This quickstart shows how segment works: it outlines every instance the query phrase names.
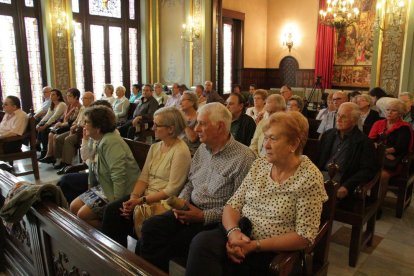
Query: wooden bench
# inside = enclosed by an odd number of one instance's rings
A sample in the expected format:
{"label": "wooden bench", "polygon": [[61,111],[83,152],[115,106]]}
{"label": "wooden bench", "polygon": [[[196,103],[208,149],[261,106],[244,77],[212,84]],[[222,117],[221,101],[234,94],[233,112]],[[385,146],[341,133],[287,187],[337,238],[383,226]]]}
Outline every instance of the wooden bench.
{"label": "wooden bench", "polygon": [[[6,263],[6,274],[13,275],[166,275],[165,273],[115,242],[76,217],[68,211],[51,202],[46,201],[38,204],[30,209],[19,224],[16,231],[11,235],[6,235],[5,255]],[[9,190],[19,179],[9,173],[0,170],[0,199],[4,198]]]}

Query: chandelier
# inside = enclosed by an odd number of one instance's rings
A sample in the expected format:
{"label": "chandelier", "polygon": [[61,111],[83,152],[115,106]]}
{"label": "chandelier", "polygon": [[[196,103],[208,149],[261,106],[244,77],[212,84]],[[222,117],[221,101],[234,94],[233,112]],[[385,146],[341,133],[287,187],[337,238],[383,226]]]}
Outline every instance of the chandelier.
{"label": "chandelier", "polygon": [[358,21],[360,12],[358,8],[354,4],[354,0],[327,0],[327,5],[326,10],[322,9],[319,11],[320,17],[320,23],[331,27],[335,27],[337,29],[341,29],[350,25]]}

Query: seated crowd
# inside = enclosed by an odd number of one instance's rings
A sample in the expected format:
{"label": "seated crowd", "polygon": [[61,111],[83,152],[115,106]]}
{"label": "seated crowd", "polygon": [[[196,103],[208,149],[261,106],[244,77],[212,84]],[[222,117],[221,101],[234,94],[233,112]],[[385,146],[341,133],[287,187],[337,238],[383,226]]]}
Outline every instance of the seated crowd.
{"label": "seated crowd", "polygon": [[[389,97],[378,87],[367,93],[352,93],[352,100],[347,93],[341,91],[325,95],[326,104],[316,117],[321,122],[317,131],[320,135],[320,149],[315,161],[303,155],[309,131],[306,102],[286,85],[281,88],[280,94],[269,94],[251,84],[248,95],[242,93],[240,85],[236,85],[225,101],[214,89],[212,82],[206,81],[204,86],[198,85],[194,92],[175,82],[168,96],[160,83],[133,86],[130,98],[126,98],[126,89],[122,86],[105,85],[103,98],[95,102],[95,95],[89,91],[82,94],[75,88],[68,89],[64,97],[61,91],[47,87],[43,88],[44,103],[34,115],[36,120],[40,155],[39,162],[52,164],[63,175],[58,184],[70,203],[70,211],[126,248],[128,235],[138,237],[135,253],[167,272],[169,261],[178,258],[186,260],[186,275],[263,275],[267,273],[269,263],[277,251],[302,250],[313,242],[318,232],[323,203],[328,199],[323,184],[329,178],[327,170],[330,163],[339,165],[334,180],[340,184],[337,194],[338,204],[345,208],[349,207],[351,197],[358,185],[371,180],[381,169],[375,158],[375,146],[385,144],[385,158],[381,176],[382,200],[385,196],[389,179],[400,173],[402,159],[411,151],[414,142],[412,127],[414,119],[411,94],[403,92],[399,99]],[[9,95],[3,102],[4,117],[0,124],[0,154],[11,150],[18,151],[21,144],[4,145],[1,140],[6,137],[23,134],[27,125],[27,114],[20,110],[20,99]],[[156,142],[151,145],[143,168],[139,168],[130,149],[123,138],[134,139],[147,129],[153,132]],[[168,205],[169,199],[175,196],[184,200],[184,208],[170,208],[158,215],[147,214],[143,222],[134,228],[134,218],[137,212],[146,212],[145,206]],[[65,168],[71,166],[79,146],[82,160],[88,165],[89,172],[65,174]]]}

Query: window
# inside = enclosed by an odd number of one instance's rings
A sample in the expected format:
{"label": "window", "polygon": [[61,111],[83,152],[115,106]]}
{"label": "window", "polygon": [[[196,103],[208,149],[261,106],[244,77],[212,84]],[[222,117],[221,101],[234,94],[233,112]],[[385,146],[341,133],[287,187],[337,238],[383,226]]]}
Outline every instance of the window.
{"label": "window", "polygon": [[45,84],[45,75],[43,54],[39,24],[39,1],[32,0],[20,0],[12,1],[0,0],[0,19],[2,38],[0,42],[0,94],[2,98],[12,95],[19,97],[21,100],[23,109],[27,111],[31,108],[35,110],[42,104],[42,88]]}
{"label": "window", "polygon": [[[84,87],[84,89],[93,91],[97,99],[102,98],[105,83],[110,83],[116,87],[123,84],[129,92],[132,84],[139,82],[140,78],[139,41],[139,0],[133,0],[126,1],[116,0],[107,1],[97,0],[92,0],[86,1],[72,0],[72,7],[75,33],[74,38],[75,65],[76,71],[76,82],[78,87]],[[124,16],[128,18],[120,18]]]}

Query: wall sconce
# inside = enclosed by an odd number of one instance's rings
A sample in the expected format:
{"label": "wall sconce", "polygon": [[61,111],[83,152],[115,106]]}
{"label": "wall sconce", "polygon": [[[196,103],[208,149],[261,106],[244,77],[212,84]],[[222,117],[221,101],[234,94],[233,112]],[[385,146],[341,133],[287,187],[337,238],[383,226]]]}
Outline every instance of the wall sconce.
{"label": "wall sconce", "polygon": [[[374,29],[384,31],[386,31],[385,22],[386,21],[388,22],[387,27],[397,27],[404,23],[405,4],[405,0],[384,0],[381,2],[377,1],[376,8],[376,17],[374,23]],[[382,16],[384,16],[384,20],[382,22]]]}
{"label": "wall sconce", "polygon": [[189,16],[187,21],[186,23],[182,25],[182,28],[181,39],[187,42],[192,42],[200,37],[200,25],[197,20],[196,20],[191,16]]}
{"label": "wall sconce", "polygon": [[283,38],[283,46],[287,46],[289,50],[289,54],[290,53],[294,43],[293,40],[293,35],[291,31],[287,31],[289,32],[284,33]]}

